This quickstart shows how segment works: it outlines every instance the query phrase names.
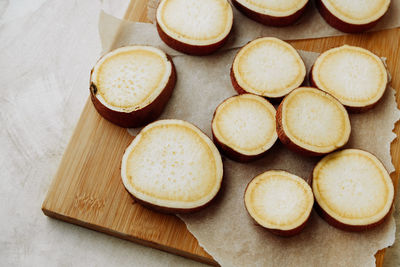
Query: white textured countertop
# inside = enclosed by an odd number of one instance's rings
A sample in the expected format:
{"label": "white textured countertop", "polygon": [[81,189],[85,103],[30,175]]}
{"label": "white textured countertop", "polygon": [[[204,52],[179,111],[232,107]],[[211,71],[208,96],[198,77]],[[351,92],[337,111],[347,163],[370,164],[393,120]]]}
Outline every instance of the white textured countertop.
{"label": "white textured countertop", "polygon": [[42,214],[41,205],[60,161],[63,153],[88,96],[88,79],[90,70],[99,55],[101,50],[97,27],[100,4],[99,0],[85,1],[76,1],[12,0],[14,1],[0,1],[0,101],[1,109],[0,122],[1,126],[0,153],[1,174],[0,185],[1,189],[0,200],[0,266],[192,266],[202,266],[199,263],[83,228],[49,218]]}
{"label": "white textured countertop", "polygon": [[[198,266],[202,264],[167,253],[152,249],[59,221],[44,216],[40,208],[68,141],[88,96],[88,75],[101,50],[97,26],[100,4],[98,0],[79,1],[13,0],[0,0],[0,103],[1,107],[0,120],[0,160],[1,172],[0,185],[1,189],[0,200],[0,261],[2,266]],[[385,266],[400,266],[400,252],[397,245],[388,250],[385,260]],[[399,218],[398,209],[395,216]]]}

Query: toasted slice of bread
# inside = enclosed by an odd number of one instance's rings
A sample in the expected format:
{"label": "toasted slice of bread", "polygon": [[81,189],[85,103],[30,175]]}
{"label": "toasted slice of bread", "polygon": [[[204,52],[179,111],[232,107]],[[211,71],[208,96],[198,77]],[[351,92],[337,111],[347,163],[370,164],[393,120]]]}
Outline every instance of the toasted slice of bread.
{"label": "toasted slice of bread", "polygon": [[90,80],[90,89],[92,102],[99,113],[106,119],[122,127],[138,127],[156,119],[161,114],[169,99],[175,86],[176,80],[176,74],[174,65],[171,58],[159,49],[149,46],[125,46],[112,51],[102,57],[96,64],[92,70]]}
{"label": "toasted slice of bread", "polygon": [[248,185],[245,191],[245,206],[250,216],[260,225],[275,234],[283,236],[291,236],[300,232],[305,226],[310,216],[314,201],[313,194],[311,188],[307,182],[301,178],[288,172],[276,170],[270,170],[255,177]]}
{"label": "toasted slice of bread", "polygon": [[303,83],[306,73],[305,65],[297,51],[289,44],[279,39],[270,37],[256,39],[250,42],[241,49],[237,54],[233,62],[231,69],[231,80],[234,88],[239,94],[250,93],[273,99],[280,99],[294,89],[298,87]]}
{"label": "toasted slice of bread", "polygon": [[346,45],[328,50],[321,54],[317,59],[311,71],[311,84],[316,87],[331,94],[335,97],[352,112],[362,112],[371,109],[380,100],[384,93],[388,82],[388,76],[385,66],[380,58],[368,50],[358,47]]}
{"label": "toasted slice of bread", "polygon": [[286,26],[294,23],[304,12],[307,6],[308,0],[293,0],[281,1],[259,0],[232,0],[233,5],[239,10],[247,16],[252,19],[263,24],[271,26]]}
{"label": "toasted slice of bread", "polygon": [[389,0],[350,0],[352,1],[344,0],[317,0],[317,7],[320,13],[327,23],[338,30],[349,33],[353,33],[367,31],[376,25],[380,19],[384,16],[388,9],[391,1]]}
{"label": "toasted slice of bread", "polygon": [[211,140],[195,126],[187,122],[179,120],[159,120],[148,125],[142,129],[125,151],[122,159],[121,174],[123,183],[128,192],[141,204],[159,211],[170,213],[183,213],[196,211],[208,205],[217,194],[221,186],[223,171],[221,156]]}
{"label": "toasted slice of bread", "polygon": [[318,213],[330,224],[341,229],[351,231],[360,231],[372,228],[382,223],[391,210],[394,199],[394,187],[391,178],[381,162],[375,156],[368,152],[357,149],[347,149],[327,155],[316,166],[313,171],[312,187],[317,205],[316,206]]}
{"label": "toasted slice of bread", "polygon": [[278,136],[282,143],[292,150],[308,156],[319,156],[333,151],[345,145],[349,139],[351,128],[349,117],[347,112],[343,105],[332,96],[318,89],[309,87],[300,87],[292,92],[284,98],[277,110],[277,128]]}
{"label": "toasted slice of bread", "polygon": [[214,141],[219,148],[229,157],[237,161],[244,162],[250,161],[262,157],[269,148],[274,144],[277,139],[275,115],[276,117],[276,110],[267,100],[259,96],[248,94],[244,94],[229,98],[222,102],[216,109],[212,122],[212,129]]}
{"label": "toasted slice of bread", "polygon": [[161,39],[169,46],[174,49],[184,53],[196,55],[206,55],[212,53],[223,45],[226,41],[232,27],[233,21],[233,15],[232,8],[227,0],[161,0],[156,13],[157,28]]}

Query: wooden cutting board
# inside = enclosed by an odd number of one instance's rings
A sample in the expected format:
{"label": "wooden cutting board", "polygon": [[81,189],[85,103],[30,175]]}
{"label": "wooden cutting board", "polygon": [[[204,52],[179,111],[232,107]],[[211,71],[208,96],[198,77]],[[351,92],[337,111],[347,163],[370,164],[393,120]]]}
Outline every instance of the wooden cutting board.
{"label": "wooden cutting board", "polygon": [[[118,127],[100,117],[88,99],[47,195],[42,207],[43,212],[48,216],[152,247],[214,265],[218,264],[202,249],[195,238],[187,229],[184,223],[174,215],[168,215],[157,213],[147,209],[136,203],[125,190],[120,179],[120,163],[124,150],[132,140],[126,129]],[[395,72],[400,69],[399,43],[400,39],[400,29],[393,29],[374,33],[289,42],[298,49],[320,52],[345,43],[364,47],[381,56],[387,57],[388,68],[393,75],[392,86],[399,91],[400,87],[400,73]],[[146,8],[147,0],[132,0],[125,16],[126,20],[139,21],[146,21]],[[391,152],[396,171],[392,176],[397,189],[398,173],[400,169],[400,145],[397,140],[392,143]],[[377,266],[383,266],[384,249],[376,254]],[[395,129],[396,135],[400,134],[400,127],[398,123]],[[398,92],[397,102],[400,98]]]}

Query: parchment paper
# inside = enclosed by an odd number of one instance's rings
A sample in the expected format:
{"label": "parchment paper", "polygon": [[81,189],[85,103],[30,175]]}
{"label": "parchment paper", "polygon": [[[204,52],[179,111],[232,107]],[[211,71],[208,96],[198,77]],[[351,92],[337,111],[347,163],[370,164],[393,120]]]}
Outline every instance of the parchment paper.
{"label": "parchment paper", "polygon": [[[241,46],[251,40],[261,36],[274,36],[284,40],[307,39],[342,35],[346,34],[337,30],[326,23],[319,13],[315,5],[314,0],[311,0],[306,12],[295,24],[287,27],[272,27],[263,25],[248,18],[240,12],[233,6],[234,22],[232,33],[228,42],[224,47],[228,48]],[[382,19],[371,31],[400,27],[400,0],[392,0],[389,10]],[[160,0],[149,0],[148,5],[148,20],[154,23],[155,21],[155,11]]]}
{"label": "parchment paper", "polygon": [[[248,182],[256,175],[270,169],[283,169],[305,178],[309,177],[312,169],[318,159],[299,156],[277,143],[264,158],[249,164],[240,164],[223,157],[224,169],[223,187],[216,201],[209,207],[198,213],[180,216],[205,250],[224,266],[374,266],[376,251],[393,244],[395,231],[394,220],[392,216],[382,225],[373,230],[361,233],[351,233],[342,231],[330,226],[313,212],[310,222],[302,233],[292,238],[277,237],[253,223],[245,211],[243,200],[244,189]],[[229,70],[237,49],[230,49],[205,57],[196,57],[183,55],[166,47],[160,40],[153,25],[138,23],[130,23],[122,22],[103,13],[100,19],[100,30],[103,44],[107,44],[107,39],[116,36],[116,41],[109,47],[116,47],[131,44],[151,44],[163,49],[172,55],[177,71],[178,81],[172,96],[161,118],[183,119],[196,125],[211,137],[211,123],[212,115],[217,105],[225,99],[236,94],[230,82]],[[391,162],[390,145],[395,136],[392,132],[395,122],[399,119],[400,113],[396,107],[395,92],[392,88],[388,88],[382,100],[374,109],[367,113],[351,115],[352,132],[350,141],[347,147],[362,148],[371,152],[381,159],[388,171],[392,172],[394,168]],[[318,54],[310,52],[299,51],[309,70]],[[113,23],[120,25],[118,34],[111,32]],[[133,136],[140,129],[131,129]]]}

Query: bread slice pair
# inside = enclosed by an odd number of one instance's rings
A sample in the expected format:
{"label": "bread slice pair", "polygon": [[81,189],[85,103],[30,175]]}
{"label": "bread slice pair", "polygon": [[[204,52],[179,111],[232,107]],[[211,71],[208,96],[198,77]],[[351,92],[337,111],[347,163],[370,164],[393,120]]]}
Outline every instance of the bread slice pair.
{"label": "bread slice pair", "polygon": [[277,112],[277,130],[280,141],[290,149],[301,154],[308,156],[320,156],[331,152],[345,145],[349,140],[351,129],[350,120],[347,112],[343,105],[333,97],[325,92],[311,87],[301,87],[294,90],[287,96],[283,100],[279,106]]}
{"label": "bread slice pair", "polygon": [[266,37],[253,40],[239,50],[233,62],[231,69],[231,79],[233,87],[239,94],[248,93],[254,94],[269,98],[271,101],[275,100],[279,100],[293,90],[301,85],[305,79],[306,71],[305,65],[297,51],[288,43],[276,38],[270,37]]}
{"label": "bread slice pair", "polygon": [[283,236],[291,236],[299,233],[306,225],[311,213],[314,202],[314,198],[311,188],[307,182],[301,178],[288,172],[277,170],[270,170],[255,177],[248,185],[245,191],[245,206],[250,216],[260,225],[275,234]]}
{"label": "bread slice pair", "polygon": [[308,0],[295,0],[277,1],[255,0],[232,0],[233,5],[240,11],[248,17],[256,21],[266,25],[273,26],[286,26],[292,24],[302,16],[305,11],[307,6]]}
{"label": "bread slice pair", "polygon": [[380,58],[368,50],[360,47],[346,45],[335,48],[326,51],[319,56],[312,68],[310,80],[312,85],[334,96],[351,112],[364,112],[374,107],[382,97],[386,89],[388,81],[388,76],[386,68],[384,64]]}
{"label": "bread slice pair", "polygon": [[394,188],[392,180],[382,164],[375,156],[368,152],[357,149],[347,149],[327,155],[314,168],[312,177],[312,188],[315,196],[317,212],[330,224],[341,229],[351,231],[360,231],[372,228],[382,223],[389,214],[393,204],[394,198]]}
{"label": "bread slice pair", "polygon": [[227,0],[162,0],[157,9],[156,16],[157,28],[160,38],[170,47],[181,52],[194,55],[206,55],[213,52],[222,46],[227,40],[233,24],[233,14],[231,6]]}
{"label": "bread slice pair", "polygon": [[140,203],[148,207],[162,212],[173,213],[183,213],[196,211],[208,205],[217,194],[221,186],[223,171],[221,156],[211,140],[195,126],[187,122],[179,120],[159,120],[144,127],[127,148],[122,158],[121,175],[123,183],[128,192]]}
{"label": "bread slice pair", "polygon": [[169,99],[175,86],[176,80],[176,73],[174,65],[171,58],[161,50],[157,48],[149,46],[137,46],[122,47],[112,51],[101,57],[92,70],[90,80],[90,87],[91,99],[95,107],[101,116],[113,123],[123,127],[138,127],[154,120],[161,114]]}
{"label": "bread slice pair", "polygon": [[317,6],[321,15],[326,21],[329,24],[333,27],[341,31],[349,33],[353,33],[366,31],[374,27],[385,14],[390,6],[390,0],[350,0],[352,1],[344,0],[317,0]]}
{"label": "bread slice pair", "polygon": [[248,162],[262,157],[273,145],[277,139],[275,115],[276,117],[276,111],[272,104],[262,97],[250,94],[244,94],[229,98],[222,102],[215,111],[212,122],[212,130],[214,142],[221,151],[226,155],[232,159],[241,162]]}

